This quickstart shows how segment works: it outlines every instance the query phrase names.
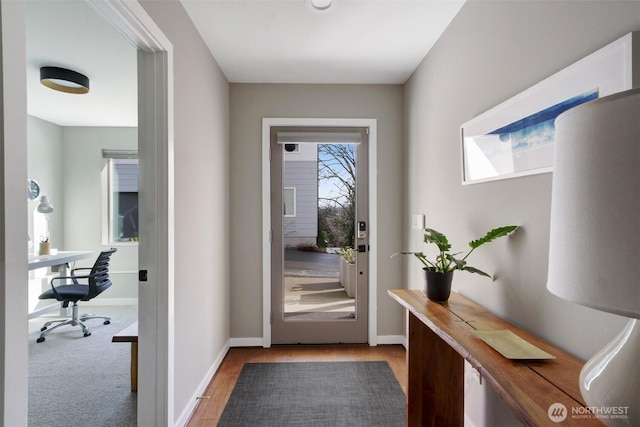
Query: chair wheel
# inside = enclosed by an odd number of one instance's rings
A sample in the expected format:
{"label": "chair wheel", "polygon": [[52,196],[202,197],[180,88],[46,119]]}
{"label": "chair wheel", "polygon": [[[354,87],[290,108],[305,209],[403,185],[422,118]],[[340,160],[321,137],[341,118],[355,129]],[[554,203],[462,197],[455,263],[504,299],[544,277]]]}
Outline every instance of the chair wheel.
{"label": "chair wheel", "polygon": [[91,335],[91,332],[85,332],[84,335],[84,337],[87,337]]}
{"label": "chair wheel", "polygon": [[44,331],[48,329],[46,328],[48,327],[44,326],[39,330]]}
{"label": "chair wheel", "polygon": [[109,325],[111,323],[110,320],[106,320],[102,323],[105,325]]}
{"label": "chair wheel", "polygon": [[38,338],[37,338],[36,342],[39,343],[43,342],[45,341],[45,337],[40,337]]}

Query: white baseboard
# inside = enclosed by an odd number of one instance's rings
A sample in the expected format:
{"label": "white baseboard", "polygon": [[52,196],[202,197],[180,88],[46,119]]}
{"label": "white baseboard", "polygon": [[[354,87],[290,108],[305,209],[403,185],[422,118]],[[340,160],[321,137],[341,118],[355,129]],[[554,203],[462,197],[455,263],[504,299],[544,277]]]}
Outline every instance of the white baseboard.
{"label": "white baseboard", "polygon": [[197,388],[191,399],[189,404],[182,412],[179,418],[174,425],[177,427],[181,427],[186,426],[194,411],[199,401],[199,397],[203,396],[207,388],[221,364],[230,347],[230,341],[227,341],[215,359],[212,365]]}
{"label": "white baseboard", "polygon": [[230,347],[263,347],[264,341],[262,337],[257,337],[253,338],[230,338]]}
{"label": "white baseboard", "polygon": [[95,298],[91,300],[83,303],[82,302],[82,306],[108,306],[129,305],[138,305],[138,298]]}
{"label": "white baseboard", "polygon": [[378,336],[377,339],[377,343],[378,345],[385,344],[397,344],[402,345],[406,348],[407,347],[407,343],[406,338],[404,335],[387,335],[385,336]]}
{"label": "white baseboard", "polygon": [[[263,338],[259,337],[252,338],[230,338],[230,347],[263,347]],[[402,335],[389,335],[385,336],[377,336],[377,345],[392,344],[398,344],[403,345],[406,349],[407,345],[406,337]]]}

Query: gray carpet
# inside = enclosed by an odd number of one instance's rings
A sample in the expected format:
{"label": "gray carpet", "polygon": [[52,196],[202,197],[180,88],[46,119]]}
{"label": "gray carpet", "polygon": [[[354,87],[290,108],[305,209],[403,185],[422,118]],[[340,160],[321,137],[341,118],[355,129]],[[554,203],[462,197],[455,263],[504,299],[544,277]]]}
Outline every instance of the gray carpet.
{"label": "gray carpet", "polygon": [[130,391],[130,343],[111,343],[112,336],[137,320],[137,306],[103,306],[84,309],[80,306],[80,313],[112,316],[111,325],[103,325],[102,320],[88,320],[86,324],[93,335],[84,338],[80,327],[62,327],[50,333],[43,343],[35,343],[41,326],[47,319],[42,317],[29,321],[29,426],[41,427],[127,427],[136,425],[137,395]]}
{"label": "gray carpet", "polygon": [[257,363],[245,364],[219,422],[218,426],[367,426],[405,426],[405,395],[386,361],[367,361],[360,362]]}

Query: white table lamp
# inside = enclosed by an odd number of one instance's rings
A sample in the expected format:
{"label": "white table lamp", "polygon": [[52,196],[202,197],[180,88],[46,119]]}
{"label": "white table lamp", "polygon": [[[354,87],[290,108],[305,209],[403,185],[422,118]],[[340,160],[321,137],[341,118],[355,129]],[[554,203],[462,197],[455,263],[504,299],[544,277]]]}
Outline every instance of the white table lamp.
{"label": "white table lamp", "polygon": [[41,197],[39,205],[37,206],[37,210],[39,213],[46,214],[52,213],[54,211],[54,207],[53,206],[46,195],[41,196]]}
{"label": "white table lamp", "polygon": [[[559,297],[585,306],[631,318],[624,330],[610,343],[586,363],[580,374],[580,389],[587,404],[601,421],[610,426],[640,426],[640,324],[637,320],[640,316],[640,88],[612,95],[580,105],[560,115],[556,120],[555,149],[551,213],[548,290]],[[615,416],[603,413],[615,411]]]}
{"label": "white table lamp", "polygon": [[41,195],[40,202],[36,209],[38,213],[44,214],[46,227],[45,234],[41,239],[45,239],[44,241],[48,241],[50,237],[49,234],[49,226],[48,222],[49,220],[48,215],[54,211],[54,207],[46,195]]}

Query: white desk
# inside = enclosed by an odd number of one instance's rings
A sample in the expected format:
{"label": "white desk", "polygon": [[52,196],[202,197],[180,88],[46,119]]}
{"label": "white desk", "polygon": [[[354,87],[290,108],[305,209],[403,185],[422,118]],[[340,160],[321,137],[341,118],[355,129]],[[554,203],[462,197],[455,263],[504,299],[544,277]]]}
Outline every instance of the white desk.
{"label": "white desk", "polygon": [[[60,276],[67,276],[67,264],[73,262],[84,259],[90,259],[94,256],[92,251],[59,251],[54,255],[29,255],[28,264],[28,269],[33,270],[43,268],[51,267],[52,272],[59,273]],[[57,303],[51,304],[38,303],[37,308],[28,314],[29,319],[35,318],[52,309],[61,306]],[[67,316],[66,309],[61,308],[60,316]]]}
{"label": "white desk", "polygon": [[47,267],[52,267],[52,270],[57,271],[60,266],[66,268],[66,264],[79,260],[91,258],[93,257],[93,252],[89,251],[59,251],[54,255],[29,255],[29,270]]}

